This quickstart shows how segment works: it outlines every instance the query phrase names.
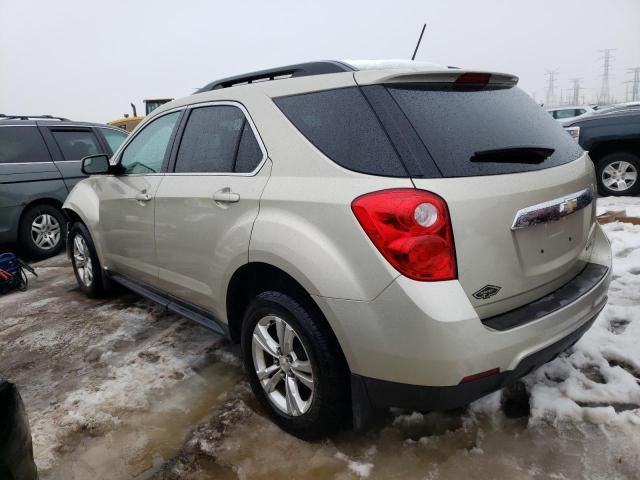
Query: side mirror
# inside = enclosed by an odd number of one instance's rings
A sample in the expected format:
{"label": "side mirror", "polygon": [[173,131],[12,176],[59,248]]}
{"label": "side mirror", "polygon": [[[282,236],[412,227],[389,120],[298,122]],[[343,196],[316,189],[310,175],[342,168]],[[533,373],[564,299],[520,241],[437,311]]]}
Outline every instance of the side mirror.
{"label": "side mirror", "polygon": [[83,174],[88,175],[99,175],[108,174],[112,172],[111,166],[109,162],[109,157],[105,154],[98,154],[84,157],[81,161],[81,170]]}

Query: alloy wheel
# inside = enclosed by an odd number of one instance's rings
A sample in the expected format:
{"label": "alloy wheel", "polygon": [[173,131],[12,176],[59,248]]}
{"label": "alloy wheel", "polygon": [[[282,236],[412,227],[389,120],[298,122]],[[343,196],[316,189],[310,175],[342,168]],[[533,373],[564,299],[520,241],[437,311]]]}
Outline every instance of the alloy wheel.
{"label": "alloy wheel", "polygon": [[252,353],[254,368],[259,381],[271,403],[280,411],[290,416],[300,416],[307,412],[312,404],[314,392],[314,377],[310,359],[302,342],[292,327],[283,319],[275,315],[267,315],[259,320],[255,325],[252,337]]}
{"label": "alloy wheel", "polygon": [[638,177],[638,172],[634,165],[628,162],[620,160],[612,162],[605,167],[602,172],[601,177],[603,185],[612,191],[621,192],[628,190],[635,185]]}
{"label": "alloy wheel", "polygon": [[44,213],[36,217],[31,224],[31,238],[36,246],[43,250],[50,250],[55,248],[59,244],[61,236],[61,226],[58,220],[52,215]]}
{"label": "alloy wheel", "polygon": [[93,280],[93,267],[89,250],[85,240],[81,235],[76,235],[73,244],[73,258],[78,277],[86,287],[91,287]]}

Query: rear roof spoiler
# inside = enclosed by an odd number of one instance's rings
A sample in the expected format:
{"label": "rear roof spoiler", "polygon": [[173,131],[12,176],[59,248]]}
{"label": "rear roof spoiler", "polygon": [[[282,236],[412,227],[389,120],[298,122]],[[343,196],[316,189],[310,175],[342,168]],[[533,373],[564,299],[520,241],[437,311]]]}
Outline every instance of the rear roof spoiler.
{"label": "rear roof spoiler", "polygon": [[500,86],[506,86],[511,87],[516,85],[519,81],[519,77],[509,74],[496,72],[482,71],[473,71],[460,69],[450,70],[423,71],[407,70],[403,71],[383,70],[358,71],[354,72],[354,76],[358,84],[363,85],[369,84],[410,83],[479,83]]}

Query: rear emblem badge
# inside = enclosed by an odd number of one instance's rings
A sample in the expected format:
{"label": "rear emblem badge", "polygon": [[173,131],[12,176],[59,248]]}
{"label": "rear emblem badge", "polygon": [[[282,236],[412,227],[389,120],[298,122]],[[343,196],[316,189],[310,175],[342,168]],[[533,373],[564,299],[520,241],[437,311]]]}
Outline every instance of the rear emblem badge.
{"label": "rear emblem badge", "polygon": [[476,299],[480,299],[485,300],[497,294],[501,289],[501,287],[493,285],[486,285],[479,290],[472,294]]}

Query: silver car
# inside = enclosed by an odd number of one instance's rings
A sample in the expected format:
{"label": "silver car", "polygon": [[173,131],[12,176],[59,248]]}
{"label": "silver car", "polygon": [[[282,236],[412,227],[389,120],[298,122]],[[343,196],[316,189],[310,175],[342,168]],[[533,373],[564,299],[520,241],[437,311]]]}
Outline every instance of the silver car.
{"label": "silver car", "polygon": [[109,162],[104,155],[84,158],[83,169],[92,176],[76,185],[63,207],[70,221],[69,251],[80,288],[89,295],[99,295],[114,281],[241,344],[248,378],[259,401],[277,424],[290,433],[308,439],[321,437],[349,424],[362,428],[377,410],[392,407],[425,410],[457,408],[509,384],[572,345],[589,328],[606,303],[611,269],[610,245],[595,219],[595,183],[593,163],[572,138],[519,88],[513,75],[416,64],[347,63],[329,61],[288,66],[215,81],[192,96],[159,107],[134,131]]}

